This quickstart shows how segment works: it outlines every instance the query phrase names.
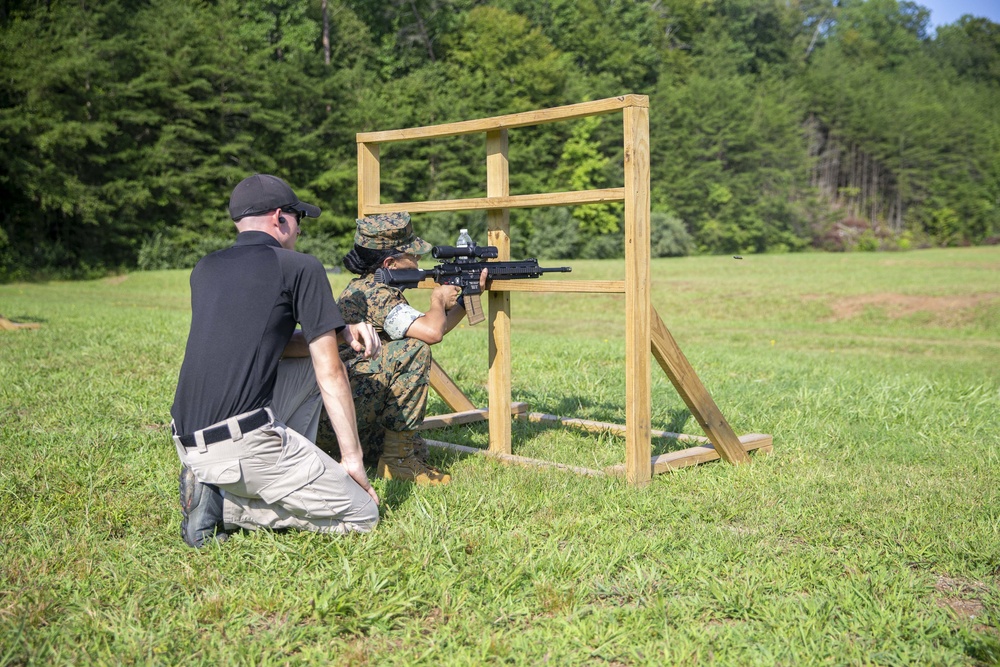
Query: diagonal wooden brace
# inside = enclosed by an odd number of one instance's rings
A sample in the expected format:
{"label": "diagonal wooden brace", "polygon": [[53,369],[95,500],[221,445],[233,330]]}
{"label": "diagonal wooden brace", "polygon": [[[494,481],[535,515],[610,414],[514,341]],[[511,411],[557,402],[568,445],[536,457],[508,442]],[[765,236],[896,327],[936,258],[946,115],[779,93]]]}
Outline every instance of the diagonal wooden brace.
{"label": "diagonal wooden brace", "polygon": [[651,307],[651,349],[653,356],[667,375],[689,409],[703,429],[721,458],[728,462],[736,464],[750,462],[750,458],[738,438],[675,341],[655,309]]}
{"label": "diagonal wooden brace", "polygon": [[462,412],[473,411],[477,409],[472,402],[433,358],[431,361],[429,382],[431,386],[447,405],[455,412]]}

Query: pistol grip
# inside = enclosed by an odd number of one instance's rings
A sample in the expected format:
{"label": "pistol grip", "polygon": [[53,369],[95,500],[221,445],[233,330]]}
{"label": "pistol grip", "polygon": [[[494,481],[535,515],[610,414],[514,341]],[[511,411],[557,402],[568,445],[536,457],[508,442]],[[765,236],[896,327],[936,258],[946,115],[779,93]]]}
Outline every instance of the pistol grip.
{"label": "pistol grip", "polygon": [[482,322],[486,319],[482,309],[480,294],[463,295],[463,304],[466,311],[467,317],[470,325],[473,326]]}

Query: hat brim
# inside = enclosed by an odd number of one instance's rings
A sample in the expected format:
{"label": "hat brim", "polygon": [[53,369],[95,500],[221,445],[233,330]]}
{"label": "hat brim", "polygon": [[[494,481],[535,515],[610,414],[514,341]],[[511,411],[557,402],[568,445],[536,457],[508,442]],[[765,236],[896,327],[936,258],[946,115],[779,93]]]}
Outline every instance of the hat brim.
{"label": "hat brim", "polygon": [[407,253],[420,256],[430,253],[433,247],[431,244],[416,236],[411,242],[397,248],[402,253]]}
{"label": "hat brim", "polygon": [[301,201],[289,206],[291,208],[301,213],[306,217],[317,218],[321,215],[321,209],[318,207]]}

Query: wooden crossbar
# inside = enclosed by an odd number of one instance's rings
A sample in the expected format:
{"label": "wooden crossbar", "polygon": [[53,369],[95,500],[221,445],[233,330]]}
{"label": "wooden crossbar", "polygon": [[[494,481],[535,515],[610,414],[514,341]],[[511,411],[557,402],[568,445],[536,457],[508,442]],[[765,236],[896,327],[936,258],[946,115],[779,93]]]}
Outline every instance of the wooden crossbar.
{"label": "wooden crossbar", "polygon": [[[442,428],[458,425],[480,422],[488,420],[488,408],[475,408],[468,410],[455,412],[426,417],[419,430],[426,430]],[[522,402],[512,402],[511,407],[511,415],[519,416],[526,412],[528,408],[527,404]]]}
{"label": "wooden crossbar", "polygon": [[[487,280],[487,291],[534,292],[592,293],[625,293],[625,281],[586,281],[550,279],[544,280],[521,279],[509,280]],[[422,289],[433,289],[439,285],[429,278],[417,283],[416,287]]]}
{"label": "wooden crossbar", "polygon": [[[507,463],[512,463],[528,467],[538,467],[559,469],[590,476],[608,475],[622,477],[626,476],[626,467],[622,465],[610,466],[600,470],[557,463],[545,460],[507,454],[435,440],[425,439],[426,443],[430,446],[454,453],[486,456]],[[662,474],[670,471],[717,460],[721,458],[711,443],[697,446],[656,456],[651,459],[652,474]],[[746,452],[757,451],[767,454],[773,450],[771,435],[761,434],[740,435],[740,441]],[[574,420],[569,420],[563,423],[571,424]]]}
{"label": "wooden crossbar", "polygon": [[486,210],[510,208],[531,208],[590,204],[610,202],[620,202],[624,200],[624,188],[608,188],[593,190],[522,195],[497,196],[493,197],[379,204],[368,206],[365,213],[370,215],[383,213],[402,212],[416,213],[473,210]]}
{"label": "wooden crossbar", "polygon": [[21,323],[12,321],[0,315],[0,330],[11,331],[23,329],[36,329],[40,328],[40,324],[35,322]]}
{"label": "wooden crossbar", "polygon": [[420,139],[439,138],[531,126],[617,112],[628,107],[648,107],[648,96],[631,94],[617,97],[539,110],[510,114],[501,116],[421,127],[360,133],[356,135],[358,144],[379,144]]}

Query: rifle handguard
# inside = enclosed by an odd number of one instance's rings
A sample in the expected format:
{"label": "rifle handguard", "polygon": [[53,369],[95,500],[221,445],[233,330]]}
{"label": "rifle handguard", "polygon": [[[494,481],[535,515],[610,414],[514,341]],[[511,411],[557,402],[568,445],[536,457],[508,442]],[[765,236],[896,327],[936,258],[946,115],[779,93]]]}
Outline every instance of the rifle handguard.
{"label": "rifle handguard", "polygon": [[468,247],[435,246],[432,251],[435,258],[456,258],[449,262],[443,263],[430,270],[412,269],[377,269],[373,275],[376,281],[403,289],[416,287],[423,280],[430,279],[437,283],[458,286],[462,291],[461,296],[470,326],[486,320],[481,303],[479,283],[480,272],[484,267],[488,272],[487,280],[501,280],[538,278],[546,272],[571,272],[571,267],[544,268],[539,266],[536,259],[496,262],[475,261],[469,258],[496,258],[497,248],[493,246],[480,247],[473,245]]}

